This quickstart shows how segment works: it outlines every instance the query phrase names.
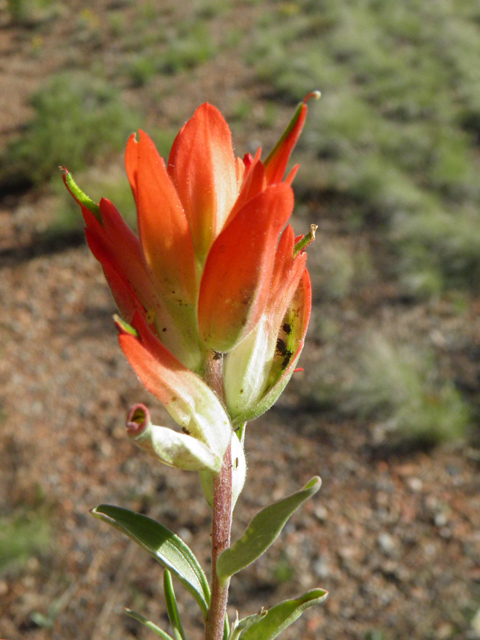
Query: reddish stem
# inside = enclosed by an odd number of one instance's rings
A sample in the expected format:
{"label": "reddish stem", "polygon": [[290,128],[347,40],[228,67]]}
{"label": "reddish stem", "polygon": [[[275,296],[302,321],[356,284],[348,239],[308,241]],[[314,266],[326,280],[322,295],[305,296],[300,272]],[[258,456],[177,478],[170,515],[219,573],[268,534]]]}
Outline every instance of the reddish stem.
{"label": "reddish stem", "polygon": [[[230,581],[221,584],[216,573],[216,566],[219,555],[230,546],[230,541],[232,518],[232,468],[231,447],[229,446],[224,456],[222,470],[214,479],[214,492],[212,510],[212,572],[211,601],[206,624],[205,640],[222,640],[223,637]],[[224,401],[223,377],[223,358],[213,353],[207,363],[205,378],[210,387],[214,390],[221,400]]]}
{"label": "reddish stem", "polygon": [[221,584],[216,573],[216,566],[219,555],[230,546],[230,540],[232,517],[232,473],[231,452],[230,445],[225,455],[222,470],[214,480],[214,496],[212,522],[212,578],[211,599],[206,628],[206,640],[222,640],[223,636],[229,589],[229,580]]}

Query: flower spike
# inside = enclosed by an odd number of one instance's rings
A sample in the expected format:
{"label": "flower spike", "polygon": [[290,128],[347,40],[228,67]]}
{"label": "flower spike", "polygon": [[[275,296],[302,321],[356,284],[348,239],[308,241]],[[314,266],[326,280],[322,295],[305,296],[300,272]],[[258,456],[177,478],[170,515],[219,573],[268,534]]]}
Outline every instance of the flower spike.
{"label": "flower spike", "polygon": [[[144,515],[102,504],[92,513],[123,531],[164,566],[167,612],[175,638],[185,637],[171,580],[174,574],[199,603],[205,623],[205,638],[274,638],[306,608],[324,599],[326,592],[318,589],[237,622],[231,629],[226,612],[229,578],[255,560],[272,544],[292,513],[321,486],[317,477],[297,492],[259,511],[241,538],[230,545],[232,512],[246,480],[247,462],[244,447],[247,421],[258,417],[274,403],[295,371],[305,341],[312,301],[306,250],[315,237],[316,225],[307,234],[296,237],[289,220],[295,204],[291,185],[299,165],[287,170],[290,156],[304,126],[308,99],[321,96],[313,91],[299,104],[283,135],[264,162],[261,149],[242,158],[234,155],[230,129],[220,112],[210,104],[201,105],[178,133],[166,163],[146,133],[132,134],[126,143],[125,164],[137,211],[138,238],[111,202],[103,197],[97,205],[78,187],[66,168],[62,179],[82,210],[88,247],[100,263],[121,316],[114,316],[120,347],[144,387],[161,402],[175,423],[172,427],[153,424],[148,407],[136,403],[128,413],[126,424],[128,439],[169,467],[199,472],[201,486],[212,511],[211,590],[201,567],[188,546],[167,528]],[[173,638],[143,616],[135,614],[135,618],[168,640]]]}
{"label": "flower spike", "polygon": [[[112,203],[104,197],[97,205],[76,184],[65,168],[63,181],[82,209],[88,246],[100,262],[122,318],[116,318],[120,346],[145,387],[161,401],[184,433],[152,425],[147,408],[137,405],[129,417],[129,435],[169,465],[200,469],[205,474],[216,474],[229,444],[239,461],[239,472],[234,475],[238,487],[243,486],[244,472],[243,440],[232,439],[232,424],[238,425],[260,414],[274,402],[293,373],[304,342],[311,305],[310,282],[306,267],[306,251],[315,234],[315,224],[307,235],[296,238],[289,222],[294,203],[291,185],[299,165],[286,172],[288,161],[305,123],[308,99],[320,97],[314,90],[298,106],[283,135],[263,163],[260,149],[254,154],[235,158],[229,126],[213,105],[203,104],[179,131],[166,163],[146,133],[132,134],[128,140],[125,155],[125,166],[137,209],[139,238],[133,233]],[[215,379],[210,375],[216,358],[224,360]]]}

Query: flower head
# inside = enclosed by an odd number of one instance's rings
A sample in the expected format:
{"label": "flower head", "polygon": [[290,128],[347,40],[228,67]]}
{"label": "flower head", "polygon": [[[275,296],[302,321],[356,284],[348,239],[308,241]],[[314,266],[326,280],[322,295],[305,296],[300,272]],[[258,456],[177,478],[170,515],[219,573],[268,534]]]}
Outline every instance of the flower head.
{"label": "flower head", "polygon": [[[289,157],[303,127],[307,111],[306,100],[299,105],[285,133],[263,163],[260,149],[254,157],[235,158],[229,128],[219,111],[209,104],[201,105],[176,136],[167,164],[159,155],[150,137],[144,132],[129,138],[125,156],[127,173],[137,207],[139,238],[130,230],[111,202],[103,198],[98,206],[80,191],[67,171],[63,179],[82,208],[89,247],[100,262],[123,320],[117,322],[121,347],[143,384],[158,397],[185,433],[166,438],[164,450],[158,443],[162,427],[154,427],[143,409],[130,422],[130,433],[169,464],[213,470],[231,441],[232,425],[258,415],[275,401],[291,375],[302,349],[310,311],[311,299],[304,247],[308,242],[296,239],[288,222],[295,204],[291,185],[298,166],[285,177]],[[205,378],[211,358],[225,358],[224,395],[208,387]],[[202,445],[193,445],[188,438],[193,438]]]}

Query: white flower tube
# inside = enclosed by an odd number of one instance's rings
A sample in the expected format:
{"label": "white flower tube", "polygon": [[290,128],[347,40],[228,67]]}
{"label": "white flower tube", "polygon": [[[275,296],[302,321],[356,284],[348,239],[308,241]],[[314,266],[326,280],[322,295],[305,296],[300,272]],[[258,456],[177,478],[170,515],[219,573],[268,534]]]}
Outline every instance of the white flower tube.
{"label": "white flower tube", "polygon": [[206,470],[217,473],[221,470],[222,459],[208,446],[194,437],[183,433],[179,433],[170,428],[153,425],[151,421],[148,409],[142,404],[132,406],[127,418],[127,431],[130,438],[136,445],[153,455],[167,465],[181,469],[199,471]]}
{"label": "white flower tube", "polygon": [[[231,440],[232,476],[232,512],[238,499],[243,489],[246,477],[247,469],[246,459],[244,449],[244,441],[245,429],[243,429],[241,441],[235,432],[232,433]],[[200,474],[202,489],[209,505],[212,507],[213,503],[214,483],[214,474],[209,470],[203,470]]]}

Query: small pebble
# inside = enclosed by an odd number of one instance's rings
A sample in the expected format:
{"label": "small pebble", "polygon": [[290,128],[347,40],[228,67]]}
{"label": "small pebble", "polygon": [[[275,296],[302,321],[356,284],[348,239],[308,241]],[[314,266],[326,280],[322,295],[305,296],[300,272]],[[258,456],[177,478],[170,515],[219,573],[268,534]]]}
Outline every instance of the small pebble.
{"label": "small pebble", "polygon": [[448,520],[447,516],[442,512],[435,514],[434,518],[434,522],[437,527],[443,527],[447,524]]}
{"label": "small pebble", "polygon": [[421,491],[423,487],[423,482],[419,478],[413,477],[408,479],[407,483],[410,489],[416,493]]}
{"label": "small pebble", "polygon": [[390,555],[394,550],[396,545],[394,540],[392,536],[388,533],[385,532],[378,535],[378,543],[382,550],[386,555]]}
{"label": "small pebble", "polygon": [[186,543],[190,543],[192,541],[193,537],[192,533],[191,532],[188,528],[184,527],[183,527],[179,530],[178,534],[181,539]]}
{"label": "small pebble", "polygon": [[325,579],[330,576],[331,571],[328,562],[324,557],[319,557],[312,565],[312,571],[317,577],[321,579]]}
{"label": "small pebble", "polygon": [[322,505],[320,504],[315,506],[313,513],[316,519],[321,523],[326,522],[328,514],[328,513],[327,509]]}

